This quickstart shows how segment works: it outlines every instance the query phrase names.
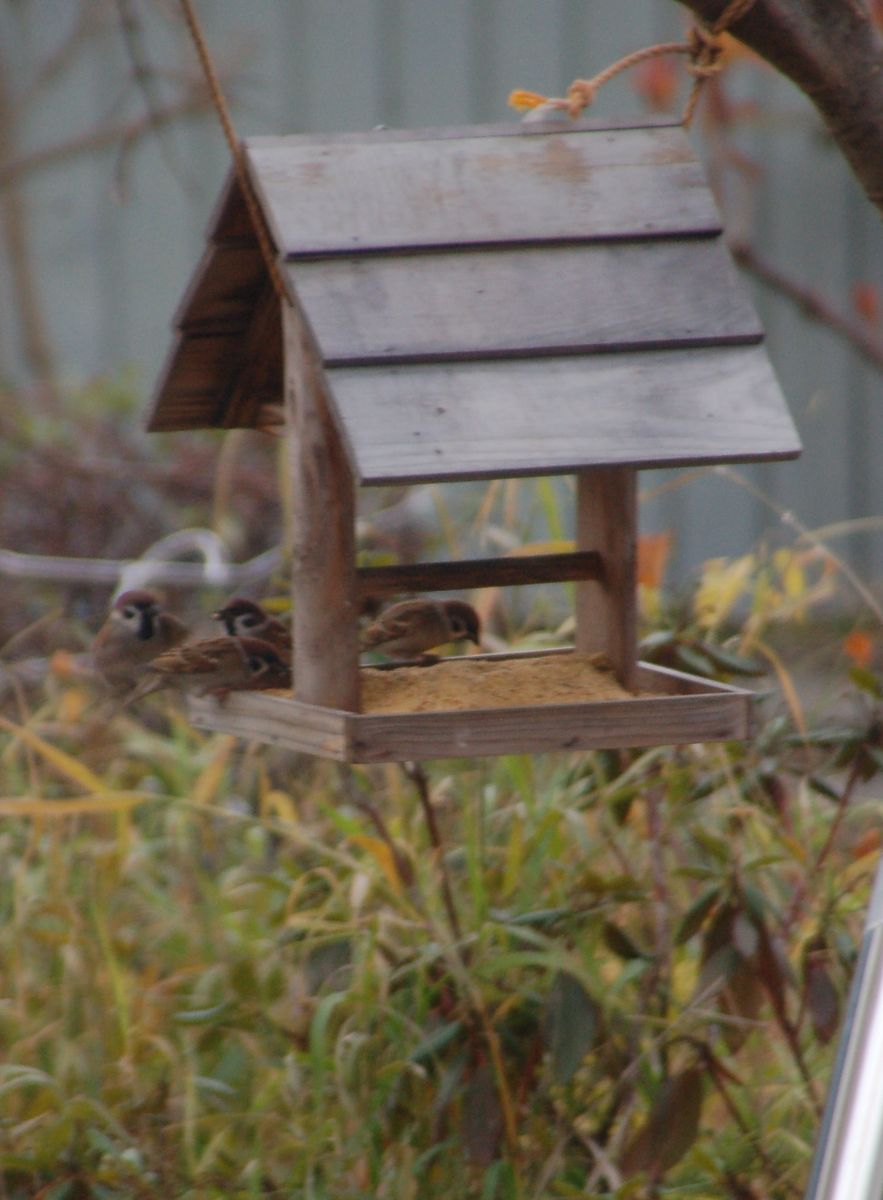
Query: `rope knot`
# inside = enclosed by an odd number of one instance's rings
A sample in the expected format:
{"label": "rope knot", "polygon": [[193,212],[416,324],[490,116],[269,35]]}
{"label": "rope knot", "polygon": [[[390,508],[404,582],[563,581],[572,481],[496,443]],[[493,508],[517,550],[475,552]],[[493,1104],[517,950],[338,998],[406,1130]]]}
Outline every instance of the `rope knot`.
{"label": "rope knot", "polygon": [[718,73],[722,68],[723,47],[717,34],[698,25],[693,25],[689,32],[688,39],[689,72],[698,80],[704,80]]}
{"label": "rope knot", "polygon": [[566,93],[568,114],[574,119],[578,117],[582,111],[591,105],[595,98],[597,90],[596,86],[591,80],[583,79],[576,79],[569,86]]}

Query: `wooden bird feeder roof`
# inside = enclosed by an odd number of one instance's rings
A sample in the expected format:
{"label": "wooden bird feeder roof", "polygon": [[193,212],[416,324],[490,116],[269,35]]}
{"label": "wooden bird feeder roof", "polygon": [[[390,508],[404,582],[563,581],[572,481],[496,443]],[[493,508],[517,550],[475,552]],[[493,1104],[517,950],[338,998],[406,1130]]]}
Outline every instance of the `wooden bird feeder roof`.
{"label": "wooden bird feeder roof", "polygon": [[[764,334],[724,244],[718,212],[682,128],[668,124],[619,127],[589,122],[564,126],[516,126],[251,139],[245,143],[249,171],[288,286],[313,331],[328,383],[333,413],[357,483],[367,485],[568,473],[604,464],[647,467],[786,458],[799,453],[799,442],[762,344]],[[175,318],[176,340],[157,387],[151,430],[272,426],[282,424],[283,360],[278,308],[235,176],[230,176],[209,230],[208,245]]]}
{"label": "wooden bird feeder roof", "polygon": [[[236,693],[224,705],[208,697],[191,703],[195,723],[347,761],[378,761],[743,738],[752,731],[751,695],[737,688],[636,662],[636,468],[794,457],[800,445],[762,344],[763,333],[726,250],[717,210],[681,127],[659,122],[630,125],[584,123],[254,139],[245,143],[248,170],[288,303],[278,296],[258,245],[240,185],[231,173],[210,226],[207,248],[177,313],[175,342],[158,384],[150,429],[243,428],[288,429],[292,473],[295,694]],[[355,486],[575,473],[576,534],[573,553],[375,567],[356,566]],[[382,679],[360,667],[356,620],[363,597],[565,580],[575,582],[575,651],[543,660],[510,654],[441,661],[412,678],[399,667]],[[374,704],[371,697],[389,682],[416,690],[416,701]]]}

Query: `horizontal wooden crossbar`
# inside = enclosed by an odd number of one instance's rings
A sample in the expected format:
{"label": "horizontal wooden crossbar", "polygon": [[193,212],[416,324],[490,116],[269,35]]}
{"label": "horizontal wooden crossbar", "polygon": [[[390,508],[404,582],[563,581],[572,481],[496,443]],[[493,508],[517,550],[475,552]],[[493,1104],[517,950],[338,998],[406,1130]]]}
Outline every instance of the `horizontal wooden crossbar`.
{"label": "horizontal wooden crossbar", "polygon": [[469,560],[358,568],[357,574],[360,597],[370,596],[376,598],[403,593],[437,591],[591,580],[602,581],[604,577],[603,557],[596,551],[570,553],[512,556]]}

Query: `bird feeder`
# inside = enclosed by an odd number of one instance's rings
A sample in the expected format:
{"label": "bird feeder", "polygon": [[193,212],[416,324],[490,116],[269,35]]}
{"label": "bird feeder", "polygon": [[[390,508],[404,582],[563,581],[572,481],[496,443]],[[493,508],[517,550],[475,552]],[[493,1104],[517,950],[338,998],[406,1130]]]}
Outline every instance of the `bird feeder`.
{"label": "bird feeder", "polygon": [[[244,146],[250,177],[287,297],[273,289],[235,172],[223,188],[203,257],[175,317],[176,339],[157,388],[150,430],[284,427],[289,442],[295,526],[292,565],[295,695],[246,692],[191,702],[194,723],[341,760],[369,762],[738,739],[751,735],[751,693],[636,661],[636,471],[643,468],[784,459],[799,454],[799,442],[762,344],[763,332],[723,243],[719,216],[683,130],[675,124],[578,123],[249,139]],[[553,703],[541,701],[542,664],[527,654],[446,659],[421,671],[422,711],[376,712],[365,705],[356,626],[362,598],[553,581],[574,581],[576,635],[571,657],[603,653],[622,692],[615,700],[582,695],[578,684]],[[356,567],[355,488],[561,474],[575,475],[576,541],[573,553],[368,568]],[[496,669],[501,658],[537,684],[537,697],[518,687],[518,704],[439,708],[431,702],[445,671]]]}

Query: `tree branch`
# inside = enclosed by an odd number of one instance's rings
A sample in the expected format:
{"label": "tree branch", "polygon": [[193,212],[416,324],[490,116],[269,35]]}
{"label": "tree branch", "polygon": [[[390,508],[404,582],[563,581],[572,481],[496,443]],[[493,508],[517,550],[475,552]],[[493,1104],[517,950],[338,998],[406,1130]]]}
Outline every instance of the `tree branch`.
{"label": "tree branch", "polygon": [[208,94],[196,84],[192,91],[156,114],[146,114],[130,120],[108,123],[61,142],[49,145],[16,158],[0,161],[0,190],[21,177],[77,156],[123,143],[129,144],[183,117],[206,111],[211,106]]}
{"label": "tree branch", "polygon": [[[883,45],[868,13],[859,0],[757,0],[748,13],[731,26],[732,33],[794,83],[811,99],[870,200],[883,214]],[[677,0],[708,24],[715,22],[725,8],[726,0]]]}
{"label": "tree branch", "polygon": [[805,316],[826,326],[848,341],[868,362],[879,370],[883,370],[883,338],[872,329],[865,327],[842,312],[815,290],[802,284],[794,278],[765,260],[751,246],[743,242],[731,242],[729,248],[735,260],[758,280],[797,305]]}

